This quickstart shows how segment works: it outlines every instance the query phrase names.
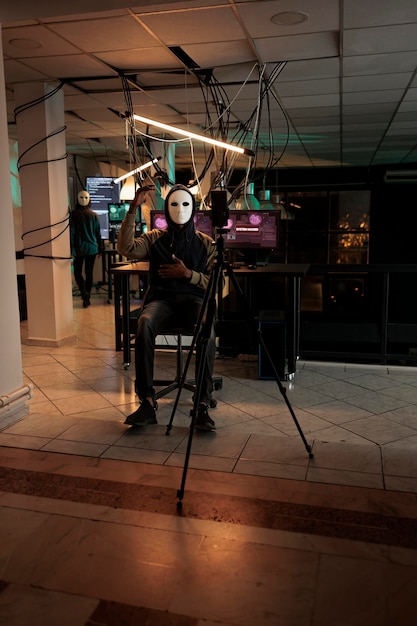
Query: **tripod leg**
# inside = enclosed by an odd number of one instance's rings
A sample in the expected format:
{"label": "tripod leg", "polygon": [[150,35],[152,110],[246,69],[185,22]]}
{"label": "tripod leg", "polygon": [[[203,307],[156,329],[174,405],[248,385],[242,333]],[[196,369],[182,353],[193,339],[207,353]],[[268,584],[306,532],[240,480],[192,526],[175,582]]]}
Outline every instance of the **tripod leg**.
{"label": "tripod leg", "polygon": [[202,311],[202,320],[204,317],[204,322],[199,339],[201,342],[201,351],[197,371],[196,390],[194,396],[194,401],[193,408],[191,412],[192,417],[187,446],[183,471],[181,485],[177,493],[178,498],[177,509],[181,511],[188,468],[194,430],[198,412],[198,407],[200,400],[203,380],[207,358],[207,348],[210,337],[216,310],[216,297],[219,279],[222,274],[223,261],[221,244],[218,241],[218,258],[210,279],[209,286],[206,292],[208,296],[205,302],[206,308],[206,312]]}
{"label": "tripod leg", "polygon": [[169,435],[172,429],[173,420],[177,409],[181,394],[183,388],[186,381],[188,371],[192,356],[193,355],[196,342],[196,338],[198,334],[199,330],[199,324],[197,324],[197,328],[194,335],[188,354],[185,366],[184,367],[179,384],[177,394],[174,403],[169,422],[167,426],[166,433],[167,437]]}
{"label": "tripod leg", "polygon": [[190,428],[186,451],[182,476],[181,485],[177,492],[178,501],[177,504],[177,509],[182,510],[182,501],[184,496],[185,486],[189,463],[189,460],[191,452],[192,442],[198,410],[202,380],[204,373],[204,367],[206,359],[207,349],[207,342],[203,343],[201,358],[198,369],[198,373],[196,383],[196,390],[194,398],[194,404],[191,413],[192,418]]}
{"label": "tripod leg", "polygon": [[250,310],[240,286],[232,269],[228,266],[228,274],[231,278],[234,285],[244,304],[247,315],[247,319],[251,322],[254,329],[258,334],[258,340],[264,351],[272,370],[279,389],[282,395],[304,444],[305,448],[309,455],[309,459],[313,457],[312,450],[306,439],[286,394],[286,388],[284,388],[275,367],[269,351],[264,343],[261,332],[256,327],[255,321],[251,315]]}
{"label": "tripod leg", "polygon": [[[167,426],[166,435],[168,436],[171,431],[174,418],[182,391],[187,378],[188,369],[193,355],[197,340],[199,336],[206,310],[207,310],[209,300],[217,283],[215,283],[215,274],[214,271],[210,278],[209,283],[206,290],[203,301],[198,318],[194,334],[185,365],[183,370],[176,397],[171,414],[170,420]],[[197,385],[196,390],[201,388]]]}

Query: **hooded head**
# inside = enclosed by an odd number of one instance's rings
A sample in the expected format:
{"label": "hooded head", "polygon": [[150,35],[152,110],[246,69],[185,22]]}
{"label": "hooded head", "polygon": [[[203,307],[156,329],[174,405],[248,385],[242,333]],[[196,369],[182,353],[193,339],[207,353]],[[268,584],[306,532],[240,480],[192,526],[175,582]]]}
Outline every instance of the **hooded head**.
{"label": "hooded head", "polygon": [[78,202],[78,204],[82,207],[88,207],[90,204],[90,196],[89,192],[85,190],[81,190],[78,194],[77,198]]}
{"label": "hooded head", "polygon": [[195,210],[195,204],[194,197],[186,186],[178,184],[172,187],[165,199],[165,216],[169,227],[173,227],[176,229],[182,229],[193,221]]}

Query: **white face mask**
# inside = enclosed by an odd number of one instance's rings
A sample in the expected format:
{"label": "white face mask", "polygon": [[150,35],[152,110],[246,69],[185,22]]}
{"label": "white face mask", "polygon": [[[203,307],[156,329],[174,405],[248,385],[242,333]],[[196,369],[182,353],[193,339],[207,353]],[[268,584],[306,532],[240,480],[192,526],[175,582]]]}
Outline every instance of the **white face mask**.
{"label": "white face mask", "polygon": [[168,210],[171,221],[178,225],[184,225],[190,220],[193,210],[193,199],[190,193],[181,189],[175,191],[169,196],[168,203]]}
{"label": "white face mask", "polygon": [[90,202],[90,195],[87,191],[83,190],[78,193],[78,201],[79,205],[86,207]]}

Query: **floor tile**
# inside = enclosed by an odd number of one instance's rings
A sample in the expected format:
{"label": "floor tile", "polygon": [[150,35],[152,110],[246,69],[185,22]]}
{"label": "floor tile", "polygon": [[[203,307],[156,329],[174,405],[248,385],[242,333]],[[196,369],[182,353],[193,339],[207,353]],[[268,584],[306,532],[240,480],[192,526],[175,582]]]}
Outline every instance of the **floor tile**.
{"label": "floor tile", "polygon": [[[290,626],[408,626],[414,621],[417,586],[417,368],[299,360],[294,378],[279,385],[274,381],[258,379],[258,362],[220,356],[216,361],[216,374],[223,376],[223,388],[214,392],[219,405],[209,412],[217,424],[216,432],[190,434],[192,394],[184,389],[172,414],[177,391],[158,400],[157,425],[137,429],[124,425],[125,417],[137,408],[134,364],[125,370],[122,353],[114,350],[114,312],[103,291],[86,311],[74,298],[75,345],[56,348],[25,345],[26,324],[22,323],[22,355],[25,383],[34,385],[31,399],[16,421],[0,418],[0,599],[0,622],[12,626],[65,624],[76,626],[150,624],[157,626],[269,626],[281,623]],[[165,377],[175,372],[175,352],[162,350],[156,352],[155,373]]]}

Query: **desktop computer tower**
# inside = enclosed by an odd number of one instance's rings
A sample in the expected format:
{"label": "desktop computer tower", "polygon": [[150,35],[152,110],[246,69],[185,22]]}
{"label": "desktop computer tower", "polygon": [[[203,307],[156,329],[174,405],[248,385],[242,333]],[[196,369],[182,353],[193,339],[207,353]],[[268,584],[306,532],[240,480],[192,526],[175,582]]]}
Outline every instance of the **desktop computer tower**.
{"label": "desktop computer tower", "polygon": [[284,321],[273,321],[259,320],[258,325],[259,332],[265,346],[266,351],[261,342],[259,342],[258,363],[258,378],[266,380],[275,379],[274,372],[266,352],[267,351],[272,361],[274,367],[280,379],[284,380],[286,373],[286,325]]}

